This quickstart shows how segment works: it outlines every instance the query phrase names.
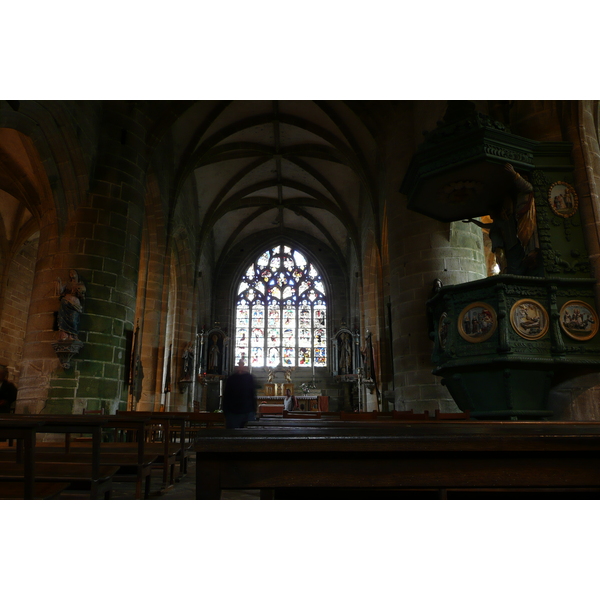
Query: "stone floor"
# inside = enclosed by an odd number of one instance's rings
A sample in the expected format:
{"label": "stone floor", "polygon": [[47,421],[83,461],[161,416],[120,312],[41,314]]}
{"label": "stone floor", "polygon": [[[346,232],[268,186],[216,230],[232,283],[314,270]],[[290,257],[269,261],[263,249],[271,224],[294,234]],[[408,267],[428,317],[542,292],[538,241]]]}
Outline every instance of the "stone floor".
{"label": "stone floor", "polygon": [[[163,491],[161,490],[162,478],[162,472],[157,470],[152,474],[149,500],[195,500],[196,468],[195,457],[191,456],[189,460],[188,471],[183,477],[178,478],[176,469],[176,481],[174,485]],[[114,482],[113,489],[112,499],[117,500],[135,500],[135,483],[121,482]],[[222,492],[221,500],[260,500],[259,490],[226,490]]]}

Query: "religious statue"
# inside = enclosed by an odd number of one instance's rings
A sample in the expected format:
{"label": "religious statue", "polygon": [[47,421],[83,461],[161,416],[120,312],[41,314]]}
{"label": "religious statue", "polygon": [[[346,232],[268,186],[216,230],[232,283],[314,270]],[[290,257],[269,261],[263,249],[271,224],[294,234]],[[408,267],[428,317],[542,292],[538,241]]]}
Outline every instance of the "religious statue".
{"label": "religious statue", "polygon": [[368,380],[372,378],[373,374],[372,370],[373,362],[373,352],[372,345],[371,332],[367,331],[363,348],[361,349],[361,353],[363,360],[364,378]]}
{"label": "religious statue", "polygon": [[292,369],[290,368],[286,370],[285,370],[284,374],[286,382],[289,383],[293,382],[292,381],[291,375],[292,371]]}
{"label": "religious statue", "polygon": [[344,332],[340,337],[340,345],[339,366],[339,370],[341,374],[350,374],[352,370],[352,364],[351,343],[349,334]]}
{"label": "religious statue", "polygon": [[131,379],[131,385],[130,392],[136,402],[140,401],[142,393],[142,382],[144,377],[143,366],[139,354],[134,361],[134,366],[133,375]]}
{"label": "religious statue", "polygon": [[193,376],[192,371],[193,371],[194,355],[192,343],[190,342],[186,348],[182,356],[182,374],[181,381],[192,381]]}
{"label": "religious statue", "polygon": [[60,302],[58,317],[59,340],[78,340],[80,316],[83,311],[82,301],[85,299],[86,286],[80,280],[79,276],[76,270],[69,270],[69,281],[63,284],[60,278],[58,278]]}
{"label": "religious statue", "polygon": [[220,352],[218,345],[218,334],[213,334],[211,338],[212,340],[212,344],[209,350],[208,369],[210,371],[218,371]]}
{"label": "religious statue", "polygon": [[513,193],[505,198],[503,202],[491,213],[492,223],[486,223],[473,219],[469,219],[464,222],[471,222],[484,229],[489,229],[489,234],[492,244],[492,250],[496,255],[497,261],[502,273],[522,275],[537,275],[539,268],[539,242],[537,232],[536,210],[533,190],[533,186],[518,173],[511,164],[507,163],[504,168],[511,176],[513,184]]}

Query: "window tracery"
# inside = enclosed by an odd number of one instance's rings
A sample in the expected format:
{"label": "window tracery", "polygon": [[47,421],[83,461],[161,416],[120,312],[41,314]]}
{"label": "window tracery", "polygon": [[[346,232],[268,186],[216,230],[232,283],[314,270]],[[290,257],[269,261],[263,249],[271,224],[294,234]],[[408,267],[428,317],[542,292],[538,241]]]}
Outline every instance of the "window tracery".
{"label": "window tracery", "polygon": [[265,251],[247,269],[238,286],[236,305],[235,364],[241,360],[253,367],[327,367],[327,312],[325,286],[317,268],[300,252],[287,245],[282,244]]}

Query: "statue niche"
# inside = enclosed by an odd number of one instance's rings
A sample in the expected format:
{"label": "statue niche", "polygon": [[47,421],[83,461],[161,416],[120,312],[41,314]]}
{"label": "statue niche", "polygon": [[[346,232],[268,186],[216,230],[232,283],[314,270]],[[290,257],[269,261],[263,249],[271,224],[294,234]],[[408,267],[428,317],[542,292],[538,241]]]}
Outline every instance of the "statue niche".
{"label": "statue niche", "polygon": [[357,352],[354,348],[355,344],[355,335],[348,329],[343,327],[333,336],[333,361],[334,375],[339,376],[351,376],[356,373]]}
{"label": "statue niche", "polygon": [[342,332],[338,339],[339,351],[339,363],[338,368],[340,374],[345,375],[352,373],[352,343],[350,334],[346,332]]}
{"label": "statue niche", "polygon": [[208,341],[206,371],[207,374],[217,375],[221,375],[223,371],[223,353],[224,339],[223,334],[217,331],[214,331],[208,334]]}

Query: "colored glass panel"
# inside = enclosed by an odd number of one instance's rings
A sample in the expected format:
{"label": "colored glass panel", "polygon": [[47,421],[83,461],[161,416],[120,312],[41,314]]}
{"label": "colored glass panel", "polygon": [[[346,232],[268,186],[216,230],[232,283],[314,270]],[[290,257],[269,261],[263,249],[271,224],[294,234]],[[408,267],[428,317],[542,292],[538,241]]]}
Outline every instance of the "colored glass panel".
{"label": "colored glass panel", "polygon": [[272,347],[268,349],[267,366],[271,367],[275,367],[279,366],[280,362],[280,349],[278,348]]}
{"label": "colored glass panel", "polygon": [[[325,366],[327,341],[326,332],[326,317],[325,286],[315,266],[307,261],[302,253],[287,246],[276,246],[258,257],[255,263],[248,267],[238,286],[238,299],[236,317],[235,352],[237,362],[242,354],[250,351],[250,365],[275,367],[282,364],[286,366]],[[264,307],[263,302],[268,303],[268,308]]]}

